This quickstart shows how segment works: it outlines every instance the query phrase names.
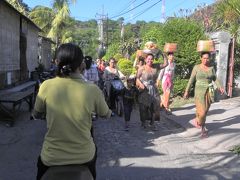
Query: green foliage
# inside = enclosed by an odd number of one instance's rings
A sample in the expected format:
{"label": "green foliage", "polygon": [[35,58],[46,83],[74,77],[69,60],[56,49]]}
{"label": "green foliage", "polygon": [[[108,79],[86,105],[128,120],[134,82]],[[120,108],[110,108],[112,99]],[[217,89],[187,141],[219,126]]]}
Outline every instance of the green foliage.
{"label": "green foliage", "polygon": [[117,61],[118,61],[124,57],[119,53],[118,53],[113,56]]}
{"label": "green foliage", "polygon": [[236,154],[240,155],[240,145],[236,146],[229,150],[232,152]]}
{"label": "green foliage", "polygon": [[128,76],[132,74],[133,68],[133,62],[127,59],[124,58],[119,60],[117,65],[118,65],[119,70],[126,76]]}
{"label": "green foliage", "polygon": [[176,77],[174,80],[174,86],[173,95],[174,97],[178,96],[182,96],[183,95],[188,82],[188,79],[181,79],[180,77]]}
{"label": "green foliage", "polygon": [[[40,27],[42,28],[44,32],[43,35],[48,37],[52,39],[56,44],[57,48],[61,42],[62,43],[69,42],[73,40],[72,36],[72,32],[70,31],[71,27],[69,22],[70,20],[70,14],[69,5],[70,1],[69,0],[65,0],[57,1],[59,0],[54,0],[53,3],[53,7],[51,8],[46,7],[42,6],[37,6],[30,12],[29,16],[32,20],[34,22]],[[74,2],[76,1],[71,1]]]}
{"label": "green foliage", "polygon": [[159,43],[163,47],[165,43],[170,42],[174,42],[178,44],[178,49],[176,53],[175,52],[176,70],[176,74],[182,78],[189,78],[191,72],[194,65],[198,63],[200,59],[198,52],[197,53],[196,48],[198,40],[203,40],[207,38],[204,34],[204,28],[200,25],[193,21],[188,20],[183,18],[175,18],[166,22],[162,29],[162,36]]}
{"label": "green foliage", "polygon": [[102,58],[108,61],[111,57],[114,57],[114,55],[119,54],[120,44],[118,43],[112,43],[108,48],[106,53],[104,57]]}
{"label": "green foliage", "polygon": [[144,27],[144,28],[141,33],[142,34],[142,38],[143,42],[141,48],[144,48],[145,43],[149,41],[153,41],[154,42],[160,47],[161,47],[162,31],[163,26],[160,24],[149,24],[148,26]]}
{"label": "green foliage", "polygon": [[214,15],[212,18],[213,25],[216,30],[217,30],[221,29],[226,30],[234,37],[238,39],[237,37],[239,37],[239,27],[240,11],[240,7],[239,0],[222,0],[217,3],[216,6],[214,13]]}
{"label": "green foliage", "polygon": [[235,57],[234,68],[234,78],[237,79],[235,78],[239,77],[240,73],[240,44],[236,44],[235,49],[235,55],[234,59]]}
{"label": "green foliage", "polygon": [[26,16],[28,16],[29,10],[29,8],[27,4],[26,4],[21,0],[8,0],[6,1],[10,4],[21,13],[25,15]]}

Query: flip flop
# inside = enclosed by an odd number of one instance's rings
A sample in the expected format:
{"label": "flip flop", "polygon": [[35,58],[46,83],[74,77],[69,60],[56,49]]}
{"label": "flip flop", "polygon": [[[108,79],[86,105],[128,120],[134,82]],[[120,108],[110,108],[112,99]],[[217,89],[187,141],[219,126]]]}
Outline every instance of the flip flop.
{"label": "flip flop", "polygon": [[208,136],[208,132],[206,131],[201,133],[201,138],[207,138]]}

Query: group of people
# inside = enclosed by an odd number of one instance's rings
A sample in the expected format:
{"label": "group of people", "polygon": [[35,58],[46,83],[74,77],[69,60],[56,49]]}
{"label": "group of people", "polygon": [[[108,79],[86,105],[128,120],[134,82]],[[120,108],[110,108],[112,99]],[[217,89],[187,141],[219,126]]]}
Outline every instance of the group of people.
{"label": "group of people", "polygon": [[[103,78],[108,94],[112,85],[107,82],[117,76],[121,78],[126,78],[116,67],[116,60],[111,58],[107,67],[99,60],[95,65],[90,57],[84,57],[81,49],[76,45],[69,43],[60,45],[57,51],[55,60],[57,67],[56,78],[51,79],[44,81],[40,87],[36,100],[33,115],[34,119],[46,114],[47,130],[37,165],[38,166],[37,179],[39,180],[51,166],[56,166],[76,164],[87,166],[95,180],[96,178],[96,161],[97,155],[96,148],[91,131],[92,129],[92,112],[96,113],[98,116],[108,118],[112,115],[111,107],[106,103],[105,98],[101,90],[95,84],[99,85],[98,82]],[[169,105],[170,95],[173,89],[173,83],[175,67],[174,58],[174,53],[170,52],[162,55],[164,62],[163,64],[157,63],[153,63],[154,59],[154,54],[148,54],[141,60],[141,64],[137,64],[137,73],[135,79],[127,79],[123,102],[124,106],[126,126],[129,125],[134,98],[135,88],[135,84],[138,89],[138,98],[140,118],[143,127],[146,128],[149,119],[151,127],[156,131],[155,121],[160,119],[159,111],[160,106],[164,107],[169,114],[171,112]],[[195,126],[202,129],[202,135],[206,135],[207,131],[205,127],[206,115],[209,109],[211,102],[210,85],[212,81],[215,81],[217,86],[221,93],[225,92],[217,80],[214,68],[209,66],[210,56],[208,52],[201,53],[201,64],[194,67],[184,95],[185,99],[188,97],[191,86],[195,83],[195,95],[196,111]],[[160,101],[160,94],[158,88],[160,80],[163,91],[163,97]]]}
{"label": "group of people", "polygon": [[[164,63],[161,65],[157,64],[153,64],[154,55],[150,54],[146,54],[145,63],[146,64],[139,66],[137,73],[137,81],[136,81],[140,91],[139,100],[139,105],[140,117],[143,127],[146,127],[146,119],[150,119],[150,124],[155,130],[154,121],[159,118],[159,111],[160,107],[165,109],[167,114],[171,114],[171,109],[169,108],[170,102],[171,93],[173,92],[174,82],[174,77],[176,65],[174,61],[174,52],[169,52],[165,55],[163,55]],[[210,107],[211,103],[214,102],[214,84],[222,95],[225,91],[216,76],[216,74],[213,66],[210,65],[211,57],[211,52],[201,52],[200,55],[201,60],[201,64],[195,65],[193,69],[188,83],[183,97],[188,98],[191,87],[194,85],[194,94],[196,109],[196,116],[193,121],[195,127],[201,129],[201,137],[207,137],[207,131],[205,123],[206,121],[206,116]],[[161,85],[163,94],[161,99],[157,88]],[[160,71],[158,75],[158,70]]]}

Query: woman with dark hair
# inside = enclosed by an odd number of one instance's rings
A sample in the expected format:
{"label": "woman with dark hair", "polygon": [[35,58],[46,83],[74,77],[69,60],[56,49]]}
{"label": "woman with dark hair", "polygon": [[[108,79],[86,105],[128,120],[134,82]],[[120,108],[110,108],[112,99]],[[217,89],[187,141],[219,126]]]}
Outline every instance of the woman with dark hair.
{"label": "woman with dark hair", "polygon": [[83,165],[87,166],[95,179],[96,177],[96,148],[91,134],[92,120],[92,112],[96,112],[100,116],[110,117],[111,113],[105,101],[101,90],[94,84],[86,82],[81,73],[83,58],[82,50],[76,45],[68,43],[69,44],[63,44],[57,49],[56,60],[58,68],[57,71],[57,77],[55,78],[44,81],[39,90],[36,100],[33,115],[34,118],[38,118],[41,113],[46,113],[47,128],[47,132],[45,136],[41,152],[38,161],[38,170],[37,179],[40,179],[50,166],[73,165]]}
{"label": "woman with dark hair", "polygon": [[194,95],[195,99],[196,111],[196,116],[194,120],[194,126],[198,128],[201,128],[201,133],[202,137],[206,137],[207,135],[207,131],[205,127],[206,117],[206,116],[214,97],[211,97],[211,92],[214,91],[212,82],[215,82],[216,85],[221,94],[225,93],[224,92],[224,88],[222,88],[218,80],[217,80],[214,68],[210,66],[210,53],[208,52],[202,52],[201,55],[201,64],[195,65],[193,69],[187,86],[184,94],[184,98],[188,98],[190,89],[193,84],[195,83],[195,90]]}
{"label": "woman with dark hair", "polygon": [[154,56],[153,54],[147,54],[146,58],[145,59],[145,65],[144,65],[138,69],[136,80],[136,85],[138,86],[140,93],[138,97],[140,116],[141,121],[144,128],[146,128],[146,120],[149,118],[148,113],[148,111],[151,115],[151,120],[150,124],[153,128],[153,130],[156,130],[156,128],[153,121],[157,120],[157,116],[159,119],[160,103],[160,97],[159,92],[157,86],[157,80],[159,72],[162,68],[165,68],[168,64],[167,58],[162,54],[162,56],[164,60],[164,64],[158,64],[160,63],[153,64]]}
{"label": "woman with dark hair", "polygon": [[[111,57],[109,60],[109,66],[106,67],[104,71],[103,78],[104,82],[104,86],[106,89],[107,97],[107,101],[109,102],[109,106],[113,111],[115,108],[115,100],[116,96],[113,91],[112,80],[114,80],[116,77],[120,79],[124,79],[125,77],[123,73],[117,68],[116,63],[117,63],[115,58]],[[112,116],[114,114],[113,112]]]}
{"label": "woman with dark hair", "polygon": [[85,60],[86,68],[84,72],[84,76],[88,81],[97,85],[98,85],[99,77],[99,76],[96,64],[95,64],[90,56],[85,56]]}

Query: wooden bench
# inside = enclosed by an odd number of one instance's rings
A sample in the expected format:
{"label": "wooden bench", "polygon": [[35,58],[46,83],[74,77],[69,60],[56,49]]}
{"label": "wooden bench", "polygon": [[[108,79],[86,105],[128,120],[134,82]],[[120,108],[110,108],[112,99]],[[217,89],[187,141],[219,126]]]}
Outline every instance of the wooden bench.
{"label": "wooden bench", "polygon": [[[15,117],[16,117],[17,113],[18,110],[20,109],[22,102],[27,102],[27,103],[29,107],[29,111],[31,111],[33,107],[33,103],[35,92],[35,88],[36,82],[34,81],[30,81],[10,89],[2,90],[0,92],[0,112],[4,117],[4,119],[2,120],[6,121],[6,125],[9,126],[13,126]],[[11,105],[13,106],[10,105],[10,109],[8,104],[13,104]]]}

